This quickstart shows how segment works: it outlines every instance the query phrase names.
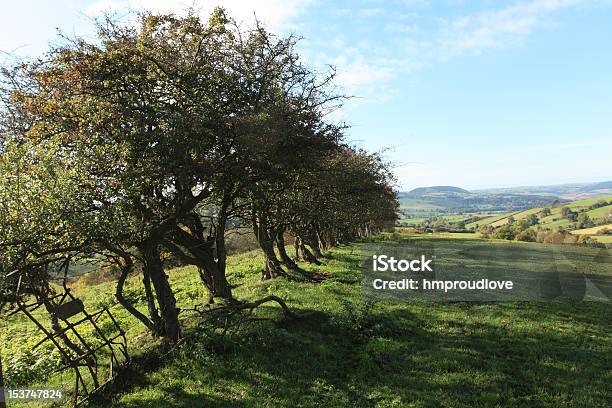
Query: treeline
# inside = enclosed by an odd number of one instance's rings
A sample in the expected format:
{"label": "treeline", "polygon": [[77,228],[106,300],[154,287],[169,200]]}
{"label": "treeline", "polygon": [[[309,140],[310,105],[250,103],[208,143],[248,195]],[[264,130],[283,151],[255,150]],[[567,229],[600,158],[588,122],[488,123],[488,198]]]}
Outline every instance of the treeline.
{"label": "treeline", "polygon": [[[394,226],[398,209],[393,174],[381,157],[350,146],[344,141],[345,126],[326,119],[344,100],[334,86],[334,71],[320,73],[301,63],[294,36],[279,38],[259,26],[244,31],[219,8],[205,22],[192,13],[184,17],[144,14],[133,24],[120,24],[108,18],[98,24],[97,40],[66,39],[40,59],[3,69],[0,139],[0,285],[3,303],[15,301],[18,280],[22,294],[45,299],[54,291],[49,279],[69,263],[85,259],[120,270],[115,296],[118,302],[156,335],[175,341],[182,336],[175,296],[164,269],[164,256],[169,254],[181,263],[195,265],[209,294],[204,303],[219,305],[237,304],[226,276],[227,234],[247,227],[252,231],[265,257],[262,278],[269,279],[299,270],[296,258],[315,263],[329,248]],[[149,305],[146,314],[136,309],[122,293],[127,276],[140,273]],[[291,238],[295,251],[288,251],[286,239]],[[44,304],[52,313],[54,304]]]}

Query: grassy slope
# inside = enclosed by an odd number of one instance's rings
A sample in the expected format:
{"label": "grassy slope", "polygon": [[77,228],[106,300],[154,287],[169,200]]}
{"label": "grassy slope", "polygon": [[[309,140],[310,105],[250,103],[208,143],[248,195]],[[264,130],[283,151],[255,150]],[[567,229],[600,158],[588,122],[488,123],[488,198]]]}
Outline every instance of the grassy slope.
{"label": "grassy slope", "polygon": [[612,229],[612,224],[605,224],[607,225],[602,225],[594,227],[576,230],[572,231],[572,234],[581,235],[597,235],[601,230],[608,229]]}
{"label": "grassy slope", "polygon": [[466,228],[470,229],[471,228],[476,227],[476,228],[483,225],[488,225],[498,221],[501,220],[508,218],[509,216],[518,214],[518,212],[511,212],[513,213],[508,213],[496,215],[489,217],[483,219],[472,223],[466,224]]}
{"label": "grassy slope", "polygon": [[[400,220],[400,224],[409,226],[410,225],[414,226],[421,224],[431,217],[416,217],[414,218],[405,218]],[[464,214],[461,215],[457,214],[453,214],[451,215],[439,215],[438,218],[443,218],[449,222],[460,222],[467,219],[472,217],[472,215],[468,215]]]}
{"label": "grassy slope", "polygon": [[[564,206],[568,207],[574,211],[578,211],[598,202],[603,200],[607,201],[612,200],[612,196],[602,197],[592,198],[574,201],[555,208],[551,208],[551,215],[541,218],[540,225],[553,229],[571,224],[567,219],[561,219],[561,208]],[[467,228],[478,227],[484,225],[491,225],[495,228],[506,224],[510,216],[514,216],[515,220],[519,220],[533,214],[539,214],[545,207],[536,207],[524,211],[509,213],[488,218],[472,223],[466,225]],[[594,219],[603,217],[608,211],[612,210],[612,205],[611,205],[587,211],[588,216]]]}
{"label": "grassy slope", "polygon": [[[331,273],[330,278],[318,284],[279,279],[263,283],[258,278],[261,259],[256,252],[230,258],[230,280],[239,299],[256,299],[272,292],[288,300],[291,306],[301,311],[318,311],[314,315],[301,321],[284,321],[277,306],[262,307],[256,314],[277,319],[246,326],[240,333],[224,338],[197,335],[161,363],[148,369],[138,368],[127,373],[113,402],[98,402],[94,406],[141,407],[225,406],[313,406],[508,407],[522,406],[545,407],[572,406],[579,407],[604,406],[610,399],[612,340],[609,328],[609,303],[499,303],[495,304],[379,302],[373,305],[365,304],[360,283],[360,255],[355,245],[333,250],[333,258],[309,270]],[[193,268],[180,268],[169,272],[181,307],[186,308],[197,303],[203,293]],[[133,350],[144,350],[155,345],[149,338],[138,334],[142,329],[135,321],[117,310],[120,320],[128,327]],[[81,291],[87,306],[110,302],[113,285],[103,284]],[[443,252],[446,240],[429,236],[425,238]],[[138,299],[138,281],[132,278],[128,288],[133,298]],[[503,242],[485,241],[498,249],[510,244]],[[13,334],[24,326],[14,325]],[[447,262],[456,262],[449,253]],[[540,248],[536,243],[526,247]],[[3,341],[0,347],[11,347]]]}

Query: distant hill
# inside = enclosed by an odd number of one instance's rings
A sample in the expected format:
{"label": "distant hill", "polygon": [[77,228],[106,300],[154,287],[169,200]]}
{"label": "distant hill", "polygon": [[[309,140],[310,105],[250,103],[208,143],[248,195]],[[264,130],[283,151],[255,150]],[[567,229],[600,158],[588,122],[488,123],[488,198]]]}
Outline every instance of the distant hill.
{"label": "distant hill", "polygon": [[431,186],[429,187],[422,187],[416,188],[406,193],[406,196],[415,197],[421,197],[433,193],[462,193],[469,194],[469,191],[458,187],[450,186]]}
{"label": "distant hill", "polygon": [[437,186],[421,187],[399,194],[401,210],[405,218],[412,220],[436,216],[447,216],[453,214],[464,214],[487,213],[491,215],[523,211],[537,207],[547,206],[556,201],[563,203],[573,201],[595,199],[612,195],[612,181],[605,182],[577,183],[555,185],[496,188],[469,191],[455,186]]}
{"label": "distant hill", "polygon": [[554,185],[532,186],[527,186],[503,188],[497,188],[474,190],[473,193],[498,194],[502,193],[523,194],[550,195],[557,196],[564,199],[571,200],[583,199],[606,196],[612,194],[612,181],[606,181],[604,182],[580,183],[573,183]]}
{"label": "distant hill", "polygon": [[612,181],[605,181],[607,182],[591,183],[586,186],[582,187],[582,191],[588,191],[607,190],[612,189]]}

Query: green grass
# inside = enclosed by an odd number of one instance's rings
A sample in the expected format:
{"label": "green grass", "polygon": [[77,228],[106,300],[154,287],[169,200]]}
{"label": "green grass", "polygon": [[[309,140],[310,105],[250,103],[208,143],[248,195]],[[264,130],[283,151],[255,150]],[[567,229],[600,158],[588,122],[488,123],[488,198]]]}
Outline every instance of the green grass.
{"label": "green grass", "polygon": [[608,205],[608,206],[601,207],[596,209],[590,210],[586,213],[590,216],[589,217],[594,219],[597,218],[602,218],[609,214],[612,214],[612,205]]}
{"label": "green grass", "polygon": [[518,214],[515,212],[511,213],[509,213],[501,214],[489,217],[466,225],[466,228],[470,229],[473,228],[477,228],[483,225],[488,225],[496,222],[500,220],[505,219],[511,215]]}
{"label": "green grass", "polygon": [[[563,204],[557,207],[551,208],[551,214],[540,219],[540,226],[554,230],[560,227],[566,227],[570,225],[570,221],[561,217],[561,207],[568,207],[573,211],[579,211],[587,208],[591,205],[601,201],[608,201],[612,200],[612,196],[601,197],[578,200]],[[538,215],[545,207],[534,207],[527,210],[497,215],[465,225],[467,229],[476,228],[485,225],[490,225],[494,227],[498,227],[507,224],[509,217],[511,216],[518,221],[532,214]],[[601,219],[612,210],[612,205],[602,207],[587,211],[590,218],[595,219]]]}
{"label": "green grass", "polygon": [[[238,298],[254,300],[271,293],[282,296],[296,311],[313,313],[302,320],[286,320],[277,306],[267,305],[257,311],[257,316],[274,319],[245,325],[240,332],[225,337],[195,328],[195,314],[182,313],[190,339],[163,360],[134,365],[122,375],[113,401],[102,398],[91,406],[150,407],[352,406],[359,407],[602,407],[610,400],[612,341],[609,324],[610,304],[597,302],[569,303],[547,302],[480,303],[414,303],[391,301],[366,302],[361,285],[361,254],[356,244],[335,249],[320,267],[303,265],[312,272],[330,273],[329,279],[316,283],[279,279],[263,282],[259,279],[262,260],[258,253],[253,252],[231,257],[229,261],[230,281]],[[136,360],[155,350],[157,343],[142,333],[142,327],[112,303],[112,282],[82,289],[80,294],[89,308],[109,304],[127,330]],[[187,309],[201,301],[203,293],[194,268],[173,269],[169,274],[181,308]],[[550,250],[543,244],[521,244],[476,239],[474,243],[488,245],[492,251],[520,248],[507,261],[509,268],[528,267],[535,262],[533,257]],[[474,234],[453,235],[422,235],[417,238],[432,243],[448,264],[463,262],[454,249],[458,240],[468,246]],[[4,356],[24,346],[17,341],[32,335],[24,322],[10,322],[10,342],[5,336],[0,343]],[[139,299],[139,279],[135,277],[128,282],[128,291],[133,299]],[[387,234],[383,243],[393,245],[404,243],[402,234]]]}
{"label": "green grass", "polygon": [[610,230],[612,230],[612,224],[605,224],[607,225],[602,225],[594,227],[576,230],[572,231],[572,234],[581,235],[596,235],[601,231],[605,229]]}
{"label": "green grass", "polygon": [[606,244],[612,244],[612,236],[593,236],[592,238],[599,242]]}
{"label": "green grass", "polygon": [[421,199],[415,198],[410,198],[402,197],[400,200],[400,209],[409,209],[413,212],[425,211],[443,209],[443,207],[438,205],[433,204]]}
{"label": "green grass", "polygon": [[473,214],[451,214],[447,215],[443,214],[439,214],[431,217],[424,217],[404,218],[400,220],[400,224],[408,226],[414,226],[419,225],[423,223],[427,220],[433,217],[436,217],[440,219],[444,219],[451,223],[457,223],[473,217]]}

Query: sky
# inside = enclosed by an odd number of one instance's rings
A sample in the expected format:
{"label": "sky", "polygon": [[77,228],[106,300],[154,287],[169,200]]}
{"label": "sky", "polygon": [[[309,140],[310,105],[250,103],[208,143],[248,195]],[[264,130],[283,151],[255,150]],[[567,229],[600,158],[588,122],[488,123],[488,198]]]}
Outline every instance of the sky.
{"label": "sky", "polygon": [[92,20],[107,10],[123,14],[143,9],[161,12],[181,12],[191,5],[205,15],[217,4],[223,4],[234,18],[249,25],[255,16],[279,36],[294,33],[302,37],[299,47],[305,61],[318,70],[330,65],[336,66],[338,87],[353,97],[329,119],[348,123],[347,137],[352,143],[383,154],[393,164],[400,190],[433,185],[453,185],[469,189],[612,180],[612,0],[386,0],[333,1],[329,0],[212,0],[180,1],[144,0],[38,1],[22,0],[3,3],[0,15],[0,63],[6,63],[14,57],[37,57],[57,38],[57,30],[70,35],[93,36]]}

